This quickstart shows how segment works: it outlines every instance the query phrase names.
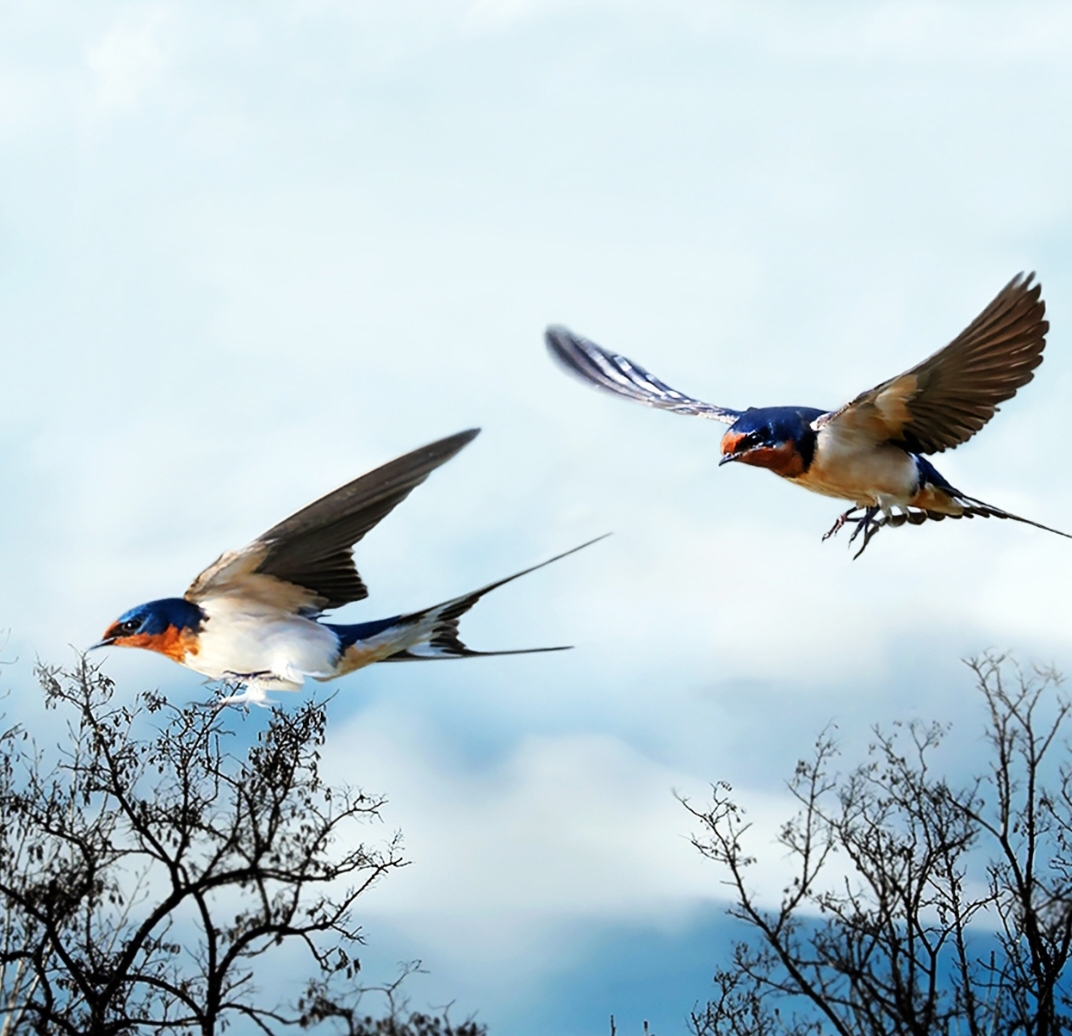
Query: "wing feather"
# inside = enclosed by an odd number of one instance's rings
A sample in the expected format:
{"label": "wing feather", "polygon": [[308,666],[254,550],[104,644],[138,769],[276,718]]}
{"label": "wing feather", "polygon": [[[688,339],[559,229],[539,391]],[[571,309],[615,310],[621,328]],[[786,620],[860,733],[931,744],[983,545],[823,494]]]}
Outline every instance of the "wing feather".
{"label": "wing feather", "polygon": [[862,394],[839,410],[823,415],[814,422],[815,429],[834,423],[922,454],[941,452],[967,441],[987,423],[1001,404],[1031,380],[1042,359],[1048,325],[1040,284],[1033,284],[1034,273],[1015,276],[984,310],[955,340],[916,366]]}
{"label": "wing feather", "polygon": [[601,388],[645,405],[681,414],[699,416],[731,424],[740,416],[740,412],[716,406],[688,396],[668,386],[652,374],[623,356],[610,352],[561,326],[550,326],[544,336],[549,351],[566,369]]}
{"label": "wing feather", "polygon": [[331,492],[269,529],[243,550],[225,554],[200,574],[185,594],[193,602],[216,593],[256,589],[258,597],[275,594],[286,607],[307,612],[329,609],[366,598],[368,592],[354,564],[351,548],[438,467],[453,457],[478,434],[479,429],[472,429],[437,441],[396,459]]}

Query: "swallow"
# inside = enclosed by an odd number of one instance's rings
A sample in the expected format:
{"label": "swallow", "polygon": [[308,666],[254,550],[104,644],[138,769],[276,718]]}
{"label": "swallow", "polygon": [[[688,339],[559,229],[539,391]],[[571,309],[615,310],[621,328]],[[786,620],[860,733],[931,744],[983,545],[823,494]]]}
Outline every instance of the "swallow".
{"label": "swallow", "polygon": [[565,650],[565,646],[477,652],[459,638],[458,620],[490,591],[584,548],[595,540],[463,595],[425,609],[373,621],[344,625],[320,621],[323,612],[367,598],[368,591],[354,564],[352,548],[435,470],[473,440],[480,429],[471,429],[443,439],[398,458],[342,486],[275,525],[244,548],[223,554],[196,577],[183,596],[150,601],[122,613],[93,648],[108,646],[135,647],[155,651],[213,680],[245,688],[241,693],[218,698],[217,704],[266,704],[268,690],[300,690],[306,677],[325,682],[374,663],[536,653]]}
{"label": "swallow", "polygon": [[1048,326],[1040,285],[1032,283],[1035,274],[1020,274],[1007,284],[975,320],[948,345],[905,372],[870,389],[838,409],[828,410],[800,406],[752,407],[742,411],[712,405],[674,390],[639,365],[557,325],[546,329],[548,350],[566,369],[598,387],[654,408],[711,419],[730,426],[721,439],[721,465],[736,462],[768,469],[783,478],[811,491],[853,503],[822,538],[827,539],[848,523],[856,524],[849,542],[864,534],[856,558],[883,527],[973,517],[1008,519],[1071,538],[1068,534],[973,498],[952,486],[926,457],[965,443],[988,422],[1001,404],[1032,379],[1041,361]]}

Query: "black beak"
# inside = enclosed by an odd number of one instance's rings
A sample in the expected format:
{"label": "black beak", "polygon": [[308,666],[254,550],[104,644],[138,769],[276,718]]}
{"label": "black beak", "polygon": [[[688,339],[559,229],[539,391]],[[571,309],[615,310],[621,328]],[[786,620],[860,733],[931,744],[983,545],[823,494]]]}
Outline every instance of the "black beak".
{"label": "black beak", "polygon": [[731,462],[740,460],[748,451],[746,450],[738,453],[724,454],[720,460],[718,466],[722,466]]}
{"label": "black beak", "polygon": [[94,650],[114,644],[115,638],[113,637],[106,637],[92,645],[86,649],[87,653]]}

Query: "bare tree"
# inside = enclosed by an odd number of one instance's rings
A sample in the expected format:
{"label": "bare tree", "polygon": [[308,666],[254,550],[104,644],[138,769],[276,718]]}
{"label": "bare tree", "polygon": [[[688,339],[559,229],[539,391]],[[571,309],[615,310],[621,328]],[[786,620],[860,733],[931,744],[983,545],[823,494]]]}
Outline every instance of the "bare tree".
{"label": "bare tree", "polygon": [[877,729],[866,762],[842,776],[836,770],[837,747],[828,731],[819,736],[813,757],[799,763],[789,785],[800,811],[780,829],[778,840],[791,859],[794,874],[775,905],[765,906],[747,880],[754,859],[743,846],[749,823],[726,783],[717,785],[709,808],[687,807],[703,828],[693,844],[724,869],[735,902],[729,912],[751,930],[750,937],[734,944],[731,963],[715,971],[716,997],[691,1017],[697,1036],[765,1036],[935,1034],[1054,1036],[1072,1027],[1068,966],[1072,939],[1072,773],[1067,761],[1069,704],[1052,669],[1023,672],[1000,656],[988,656],[971,664],[987,713],[988,764],[967,786],[955,788],[932,770],[931,759],[947,730],[918,723],[896,726],[890,734]]}
{"label": "bare tree", "polygon": [[487,1028],[470,1019],[456,1024],[449,1019],[449,1004],[438,1016],[409,1010],[409,1002],[402,988],[409,974],[420,969],[420,961],[414,961],[404,966],[396,979],[387,985],[361,991],[381,993],[388,1007],[387,1015],[375,1017],[361,1010],[360,997],[350,1002],[340,1002],[330,988],[330,983],[320,979],[311,983],[300,1004],[303,1008],[303,1024],[316,1024],[329,1019],[341,1023],[341,1036],[486,1036]]}
{"label": "bare tree", "polygon": [[[0,737],[0,894],[5,924],[0,945],[0,985],[5,1033],[217,1033],[238,1020],[264,1033],[324,1023],[346,1032],[479,1036],[483,1028],[451,1028],[448,1021],[420,1016],[358,1019],[357,951],[363,939],[352,912],[359,895],[401,864],[397,835],[372,849],[361,840],[368,823],[377,819],[383,800],[325,782],[318,767],[326,720],[324,705],[309,701],[293,711],[274,710],[252,746],[238,751],[227,717],[196,706],[176,707],[156,693],[143,693],[130,706],[117,701],[111,680],[84,662],[76,671],[39,670],[48,706],[66,712],[68,736],[57,754],[42,750],[18,727]],[[293,1005],[257,982],[263,961],[287,948],[288,974],[309,976],[305,995]]]}

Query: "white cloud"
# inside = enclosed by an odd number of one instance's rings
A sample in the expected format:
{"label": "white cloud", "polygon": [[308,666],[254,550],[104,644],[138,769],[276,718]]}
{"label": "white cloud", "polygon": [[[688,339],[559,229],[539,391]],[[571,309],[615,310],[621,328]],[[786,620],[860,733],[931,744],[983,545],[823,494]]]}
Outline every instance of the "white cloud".
{"label": "white cloud", "polygon": [[94,97],[97,107],[106,112],[127,112],[136,108],[162,76],[169,62],[167,39],[173,20],[168,9],[158,6],[146,7],[139,5],[125,11],[101,37],[86,47],[86,61],[94,79]]}
{"label": "white cloud", "polygon": [[[330,781],[352,781],[358,773],[365,790],[390,789],[384,819],[404,832],[404,856],[412,863],[372,890],[362,901],[362,917],[374,932],[387,926],[406,935],[408,953],[425,957],[433,968],[480,974],[493,967],[498,982],[522,981],[536,985],[563,964],[562,932],[607,929],[621,923],[670,932],[734,899],[721,867],[703,857],[690,841],[702,828],[677,799],[681,795],[702,811],[710,800],[710,788],[703,777],[660,765],[620,739],[601,734],[524,737],[515,747],[487,761],[457,759],[425,723],[411,723],[399,707],[381,706],[332,729],[324,753],[324,771]],[[800,808],[787,790],[768,791],[743,786],[731,792],[750,827],[742,841],[757,860],[747,871],[748,886],[759,904],[775,906],[795,873],[796,862],[778,841],[779,830]],[[848,872],[848,862],[835,854],[824,871],[822,885],[836,888]]]}
{"label": "white cloud", "polygon": [[528,737],[504,757],[473,766],[450,760],[443,744],[402,724],[396,712],[387,724],[366,713],[335,730],[324,757],[336,779],[358,769],[364,786],[390,789],[388,815],[405,833],[406,854],[415,865],[378,890],[371,909],[403,916],[444,916],[484,923],[493,918],[506,932],[533,925],[544,927],[570,918],[631,916],[653,920],[708,896],[709,876],[687,841],[688,819],[671,790],[701,783],[656,764],[618,739],[599,734]]}
{"label": "white cloud", "polygon": [[793,4],[783,5],[770,37],[778,52],[817,59],[830,58],[858,63],[898,61],[914,64],[954,61],[1003,65],[1058,58],[1072,45],[1072,16],[1064,4],[1046,3],[1029,6],[995,3],[970,4],[916,0],[908,2],[889,1],[846,8],[836,4],[817,14],[814,8],[806,14]]}
{"label": "white cloud", "polygon": [[[856,563],[840,541],[818,542],[840,507],[754,470],[717,469],[718,427],[633,407],[570,382],[543,354],[542,327],[561,320],[640,361],[680,388],[731,406],[790,402],[832,407],[925,356],[965,325],[1017,268],[1039,266],[1054,330],[1040,374],[972,444],[940,458],[939,469],[968,492],[1057,527],[1070,524],[1072,490],[1062,482],[1072,289],[1068,250],[1070,150],[1069,16],[1054,5],[902,4],[828,5],[460,0],[391,4],[305,0],[244,6],[16,5],[0,14],[0,53],[17,57],[0,83],[4,157],[0,167],[0,340],[6,342],[0,456],[0,622],[21,658],[61,659],[136,600],[180,592],[199,568],[331,487],[422,442],[479,422],[485,433],[360,544],[358,560],[373,597],[352,611],[367,618],[441,600],[611,528],[613,539],[500,591],[465,617],[462,634],[478,648],[575,642],[572,654],[357,673],[340,690],[368,707],[349,727],[333,726],[327,751],[366,785],[385,790],[417,864],[376,892],[383,923],[423,927],[449,899],[474,925],[470,952],[485,962],[531,919],[534,959],[574,922],[670,924],[718,896],[717,878],[686,843],[690,824],[669,789],[701,795],[707,777],[748,783],[758,833],[786,815],[776,781],[832,714],[859,721],[938,706],[957,719],[968,687],[946,678],[958,655],[1009,643],[1060,662],[1072,653],[1067,601],[1072,549],[1055,536],[993,521],[885,531]],[[200,680],[153,656],[117,655],[107,664],[129,686],[162,681],[183,700],[203,695]],[[78,134],[84,99],[108,125],[108,148]]]}
{"label": "white cloud", "polygon": [[[702,779],[657,764],[617,738],[601,734],[525,737],[514,749],[493,760],[476,763],[451,758],[447,745],[394,708],[369,711],[332,731],[324,753],[324,770],[331,780],[353,780],[356,773],[367,790],[389,789],[385,818],[404,832],[404,856],[412,862],[363,898],[362,915],[373,932],[389,927],[406,933],[411,954],[425,956],[432,967],[478,973],[493,965],[500,983],[514,972],[532,984],[562,964],[561,932],[618,923],[672,930],[685,924],[700,910],[727,897],[718,868],[702,858],[689,839],[697,826],[673,793],[704,802],[710,790]],[[744,791],[756,843],[769,842],[763,865],[755,869],[756,882],[772,896],[786,882],[785,860],[772,842],[779,825],[794,809],[787,795]]]}
{"label": "white cloud", "polygon": [[535,6],[534,0],[475,0],[469,8],[467,13],[469,20],[478,25],[500,26],[509,24],[527,17],[533,13]]}

